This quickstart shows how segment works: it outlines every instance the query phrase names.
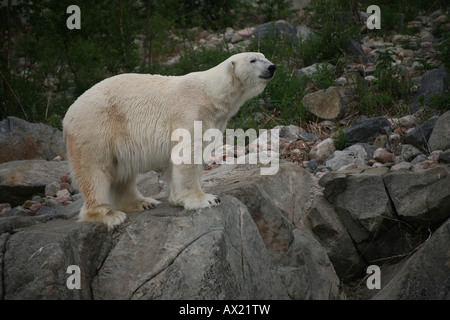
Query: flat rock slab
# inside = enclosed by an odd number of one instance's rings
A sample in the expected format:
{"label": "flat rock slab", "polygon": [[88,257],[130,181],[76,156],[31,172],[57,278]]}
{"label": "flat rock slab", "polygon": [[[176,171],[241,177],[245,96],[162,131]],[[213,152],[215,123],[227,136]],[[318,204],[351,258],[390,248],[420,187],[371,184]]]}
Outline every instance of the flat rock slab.
{"label": "flat rock slab", "polygon": [[22,204],[25,201],[31,199],[33,195],[40,194],[45,192],[45,186],[50,183],[57,181],[59,182],[61,176],[68,173],[69,169],[69,165],[67,161],[24,160],[18,160],[0,164],[0,203],[7,202],[13,206]]}

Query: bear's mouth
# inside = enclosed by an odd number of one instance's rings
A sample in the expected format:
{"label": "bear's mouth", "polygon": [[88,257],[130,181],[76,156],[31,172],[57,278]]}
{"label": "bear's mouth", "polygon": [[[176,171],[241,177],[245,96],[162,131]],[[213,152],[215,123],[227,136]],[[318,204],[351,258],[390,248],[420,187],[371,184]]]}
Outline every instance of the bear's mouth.
{"label": "bear's mouth", "polygon": [[260,75],[259,77],[266,80],[271,80],[269,79],[273,78],[276,68],[277,67],[273,64],[271,65],[270,65],[263,75]]}
{"label": "bear's mouth", "polygon": [[274,72],[271,72],[271,73],[260,75],[259,78],[263,79],[268,80],[272,79],[274,75]]}

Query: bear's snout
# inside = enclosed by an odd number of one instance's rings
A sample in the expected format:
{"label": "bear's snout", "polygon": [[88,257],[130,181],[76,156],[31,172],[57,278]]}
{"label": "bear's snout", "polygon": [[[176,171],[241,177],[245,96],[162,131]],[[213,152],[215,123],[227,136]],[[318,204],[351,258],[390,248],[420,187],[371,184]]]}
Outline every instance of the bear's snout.
{"label": "bear's snout", "polygon": [[269,66],[268,69],[270,76],[271,79],[274,75],[276,69],[276,65],[273,64]]}
{"label": "bear's snout", "polygon": [[260,78],[268,80],[272,78],[274,75],[276,69],[276,65],[272,64],[271,64],[264,73],[264,74],[260,76]]}

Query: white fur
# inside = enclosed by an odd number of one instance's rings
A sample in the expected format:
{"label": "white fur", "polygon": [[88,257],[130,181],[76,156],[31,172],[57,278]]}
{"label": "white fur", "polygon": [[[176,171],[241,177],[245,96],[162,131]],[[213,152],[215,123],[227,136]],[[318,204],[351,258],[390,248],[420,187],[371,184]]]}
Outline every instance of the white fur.
{"label": "white fur", "polygon": [[261,93],[269,80],[267,70],[271,64],[261,53],[242,53],[230,57],[219,65],[203,72],[196,72],[181,76],[166,76],[143,74],[123,74],[109,78],[97,84],[80,96],[68,110],[63,122],[65,139],[72,168],[72,174],[85,198],[85,203],[80,214],[82,221],[103,221],[111,227],[125,221],[126,215],[121,211],[140,211],[153,207],[159,202],[151,198],[144,198],[137,190],[135,180],[136,174],[169,166],[170,173],[169,202],[174,205],[181,205],[188,209],[197,209],[217,205],[220,200],[217,196],[206,194],[200,188],[201,165],[171,165],[170,156],[173,145],[171,134],[176,128],[182,128],[192,131],[194,120],[202,121],[203,129],[216,128],[224,131],[228,120],[236,113],[245,101]]}

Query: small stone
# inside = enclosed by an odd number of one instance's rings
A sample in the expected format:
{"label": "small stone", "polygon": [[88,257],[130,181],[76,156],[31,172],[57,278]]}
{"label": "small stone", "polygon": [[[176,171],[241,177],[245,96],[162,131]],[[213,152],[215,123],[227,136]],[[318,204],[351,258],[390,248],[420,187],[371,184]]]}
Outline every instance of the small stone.
{"label": "small stone", "polygon": [[406,162],[404,158],[405,157],[399,156],[395,156],[394,159],[394,164],[398,164],[402,162]]}
{"label": "small stone", "polygon": [[67,189],[63,189],[59,191],[58,192],[56,196],[56,200],[61,203],[64,202],[73,200],[72,199],[70,193]]}
{"label": "small stone", "polygon": [[317,161],[316,159],[312,159],[308,162],[307,167],[312,170],[313,170],[313,171],[317,169],[318,165]]}
{"label": "small stone", "polygon": [[408,128],[412,128],[416,127],[419,123],[417,119],[414,115],[408,115],[399,119],[399,126],[401,127]]}
{"label": "small stone", "polygon": [[252,34],[255,28],[251,27],[253,28],[247,28],[237,31],[237,34],[242,37],[245,38],[251,37]]}
{"label": "small stone", "polygon": [[440,156],[439,161],[445,163],[450,163],[450,149],[443,151]]}
{"label": "small stone", "polygon": [[38,203],[40,202],[33,204],[29,209],[35,213],[39,211],[43,206],[42,203]]}
{"label": "small stone", "polygon": [[44,200],[38,195],[32,197],[32,201],[36,202],[36,203],[40,202],[38,203],[43,203]]}
{"label": "small stone", "polygon": [[423,154],[421,154],[417,156],[410,162],[412,166],[416,165],[417,164],[426,160],[427,160],[427,157]]}
{"label": "small stone", "polygon": [[422,154],[422,152],[413,146],[408,144],[403,144],[405,145],[401,145],[396,151],[395,154],[403,157],[406,161],[410,161],[420,154]]}
{"label": "small stone", "polygon": [[11,207],[6,207],[0,210],[0,216],[4,216],[7,212],[11,210]]}
{"label": "small stone", "polygon": [[437,150],[433,151],[428,157],[428,160],[432,160],[438,162],[440,157],[440,155],[444,152],[441,150]]}
{"label": "small stone", "polygon": [[54,198],[46,198],[44,202],[45,206],[48,206],[53,207],[58,205],[57,199],[56,201]]}
{"label": "small stone", "polygon": [[9,208],[7,207],[11,208],[11,205],[8,203],[0,203],[0,210],[3,210],[5,208]]}
{"label": "small stone", "polygon": [[35,204],[35,202],[30,200],[27,200],[23,205],[24,208],[28,209],[32,208],[30,207]]}
{"label": "small stone", "polygon": [[343,86],[348,82],[346,78],[347,77],[342,76],[335,80],[335,81],[338,85]]}
{"label": "small stone", "polygon": [[56,193],[56,197],[64,197],[62,196],[70,195],[70,193],[67,189],[63,189],[61,190],[60,190]]}
{"label": "small stone", "polygon": [[388,139],[387,135],[384,135],[382,134],[377,136],[373,144],[376,147],[384,148],[385,147],[388,140]]}
{"label": "small stone", "polygon": [[372,166],[372,168],[384,167],[384,165],[383,164],[379,162],[375,162]]}
{"label": "small stone", "polygon": [[382,163],[384,163],[393,162],[395,155],[382,148],[379,148],[375,150],[373,157],[373,159]]}
{"label": "small stone", "polygon": [[319,162],[322,162],[327,158],[335,151],[334,140],[331,138],[327,138],[316,145],[312,148],[309,154],[309,155],[311,159],[315,159]]}
{"label": "small stone", "polygon": [[73,194],[71,197],[74,202],[81,198],[82,198],[82,194],[80,193],[76,193],[78,194]]}
{"label": "small stone", "polygon": [[61,182],[66,182],[70,184],[71,184],[71,179],[70,175],[66,174],[65,174],[61,176],[61,179],[60,177]]}
{"label": "small stone", "polygon": [[26,208],[22,206],[19,206],[13,209],[17,209],[19,211],[14,215],[21,216],[33,216],[34,214],[34,212],[29,209]]}
{"label": "small stone", "polygon": [[410,170],[412,166],[411,165],[409,162],[400,162],[402,163],[395,164],[395,165],[391,167],[391,171],[397,171]]}
{"label": "small stone", "polygon": [[62,157],[60,156],[55,156],[57,157],[53,158],[53,161],[62,161]]}
{"label": "small stone", "polygon": [[69,184],[71,183],[65,182],[61,182],[60,185],[61,190],[66,189],[68,189],[69,190],[71,185]]}
{"label": "small stone", "polygon": [[56,213],[58,209],[57,210],[56,206],[43,206],[40,210],[35,213],[35,216],[38,216],[46,214],[54,214]]}
{"label": "small stone", "polygon": [[61,188],[60,183],[56,182],[52,182],[52,183],[46,185],[45,188],[45,196],[49,196],[51,197],[55,196],[58,191],[62,189]]}
{"label": "small stone", "polygon": [[337,171],[341,171],[350,169],[354,169],[358,168],[357,164],[353,163],[352,163],[345,165],[339,168]]}
{"label": "small stone", "polygon": [[364,76],[364,80],[368,82],[369,83],[370,83],[374,82],[378,80],[379,79],[374,76],[370,75],[369,75],[365,77]]}
{"label": "small stone", "polygon": [[431,166],[437,163],[435,162],[437,161],[431,160],[425,160],[425,161],[420,164],[422,164],[422,168],[424,169],[428,169]]}
{"label": "small stone", "polygon": [[305,132],[301,132],[298,137],[303,140],[310,141],[317,141],[318,137],[316,134]]}
{"label": "small stone", "polygon": [[432,43],[436,40],[435,39],[431,32],[430,32],[426,30],[422,30],[419,34],[419,36],[423,43],[424,42],[430,42]]}

